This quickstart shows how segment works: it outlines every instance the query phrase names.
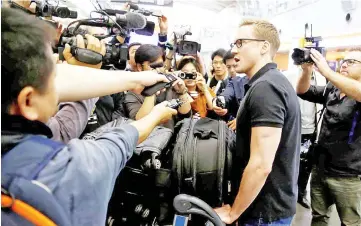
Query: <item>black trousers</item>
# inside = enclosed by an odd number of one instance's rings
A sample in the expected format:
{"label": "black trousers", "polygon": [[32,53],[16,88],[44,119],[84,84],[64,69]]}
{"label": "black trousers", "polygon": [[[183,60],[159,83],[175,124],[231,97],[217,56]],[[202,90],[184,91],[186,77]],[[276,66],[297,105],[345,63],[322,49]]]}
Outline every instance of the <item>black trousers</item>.
{"label": "black trousers", "polygon": [[301,137],[301,144],[304,148],[301,148],[300,160],[299,173],[298,184],[298,188],[299,196],[303,196],[306,195],[306,190],[312,168],[309,157],[308,148],[307,148],[311,143],[313,139],[313,134],[303,134]]}

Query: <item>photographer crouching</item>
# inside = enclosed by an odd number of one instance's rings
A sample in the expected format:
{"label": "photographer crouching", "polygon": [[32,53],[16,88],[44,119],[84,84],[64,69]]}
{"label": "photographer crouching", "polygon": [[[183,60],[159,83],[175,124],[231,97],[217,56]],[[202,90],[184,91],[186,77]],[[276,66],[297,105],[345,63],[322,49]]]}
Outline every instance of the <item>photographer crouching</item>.
{"label": "photographer crouching", "polygon": [[[30,221],[34,224],[43,225],[36,216],[29,217],[25,215],[14,214],[18,210],[10,203],[14,198],[17,204],[19,199],[38,210],[37,214],[43,215],[41,219],[49,220],[56,225],[104,225],[106,216],[107,206],[118,174],[132,155],[135,146],[146,138],[156,125],[170,118],[178,112],[168,107],[166,102],[156,105],[149,114],[138,121],[121,127],[111,128],[94,141],[73,139],[67,145],[50,140],[52,134],[50,130],[45,124],[55,112],[59,101],[76,101],[132,89],[136,93],[158,82],[169,82],[164,76],[153,73],[135,73],[131,75],[127,72],[104,71],[90,68],[67,65],[55,65],[52,56],[52,44],[56,30],[44,22],[17,10],[1,8],[2,73],[3,77],[2,86],[2,200],[6,196],[10,202],[7,207],[2,208],[2,223],[6,225],[24,225]],[[128,75],[121,76],[122,72]]]}
{"label": "photographer crouching", "polygon": [[361,198],[361,122],[361,51],[357,50],[349,52],[341,64],[340,74],[333,71],[328,65],[326,60],[318,51],[311,49],[311,57],[320,72],[330,83],[325,86],[315,86],[310,84],[313,68],[313,64],[302,64],[303,71],[297,85],[297,92],[300,98],[315,103],[323,104],[325,108],[320,132],[317,144],[314,149],[313,158],[315,165],[312,171],[311,178],[311,191],[312,225],[327,225],[329,220],[331,205],[335,204],[343,225],[361,225],[361,207],[360,209]]}

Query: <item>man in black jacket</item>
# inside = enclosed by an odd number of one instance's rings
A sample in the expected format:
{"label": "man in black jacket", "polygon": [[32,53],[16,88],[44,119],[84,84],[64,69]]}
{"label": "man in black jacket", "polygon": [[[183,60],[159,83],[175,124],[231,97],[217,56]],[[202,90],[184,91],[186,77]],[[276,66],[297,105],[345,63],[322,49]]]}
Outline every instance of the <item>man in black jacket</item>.
{"label": "man in black jacket", "polygon": [[349,52],[341,64],[340,75],[330,69],[325,59],[320,53],[315,50],[311,50],[311,56],[320,72],[331,84],[324,86],[318,86],[310,85],[313,67],[312,64],[302,65],[303,71],[297,86],[297,92],[302,99],[312,102],[326,105],[318,141],[318,145],[315,151],[313,159],[316,163],[311,175],[311,204],[313,216],[312,225],[327,225],[329,218],[331,205],[335,204],[343,225],[361,225],[361,50]]}

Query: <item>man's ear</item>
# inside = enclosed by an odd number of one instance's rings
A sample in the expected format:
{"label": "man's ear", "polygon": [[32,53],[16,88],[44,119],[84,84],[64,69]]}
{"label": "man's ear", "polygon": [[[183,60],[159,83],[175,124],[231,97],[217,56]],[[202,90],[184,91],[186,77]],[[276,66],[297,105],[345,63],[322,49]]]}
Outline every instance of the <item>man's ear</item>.
{"label": "man's ear", "polygon": [[35,106],[34,105],[34,99],[36,95],[36,91],[33,87],[27,86],[21,90],[17,98],[16,109],[17,107],[18,114],[19,114],[28,119],[32,121],[37,120],[38,120],[39,116],[39,115]]}
{"label": "man's ear", "polygon": [[143,71],[143,68],[141,64],[137,63],[136,65],[138,73],[139,72]]}
{"label": "man's ear", "polygon": [[271,44],[267,41],[263,42],[263,44],[261,50],[261,54],[263,55],[271,51]]}

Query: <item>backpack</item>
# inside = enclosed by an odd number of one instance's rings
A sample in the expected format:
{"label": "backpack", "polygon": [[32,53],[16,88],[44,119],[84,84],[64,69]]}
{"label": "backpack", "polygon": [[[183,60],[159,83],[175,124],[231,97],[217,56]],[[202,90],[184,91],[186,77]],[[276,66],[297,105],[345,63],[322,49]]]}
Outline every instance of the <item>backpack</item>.
{"label": "backpack", "polygon": [[20,143],[6,153],[2,155],[1,175],[2,197],[2,209],[1,211],[2,225],[23,225],[21,226],[32,225],[51,226],[56,225],[63,226],[71,226],[70,218],[64,209],[50,191],[47,190],[46,186],[36,180],[39,174],[56,155],[66,146],[62,143],[54,141],[38,135],[28,135]]}
{"label": "backpack", "polygon": [[176,194],[184,193],[195,196],[203,200],[212,207],[220,206],[224,203],[232,203],[231,193],[232,183],[231,177],[232,159],[235,143],[235,133],[229,129],[224,121],[220,121],[206,118],[200,119],[186,119],[177,124],[176,131],[179,131],[177,136],[176,141],[172,154],[172,186]]}

